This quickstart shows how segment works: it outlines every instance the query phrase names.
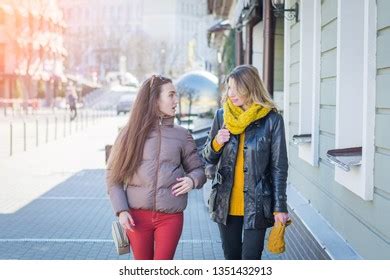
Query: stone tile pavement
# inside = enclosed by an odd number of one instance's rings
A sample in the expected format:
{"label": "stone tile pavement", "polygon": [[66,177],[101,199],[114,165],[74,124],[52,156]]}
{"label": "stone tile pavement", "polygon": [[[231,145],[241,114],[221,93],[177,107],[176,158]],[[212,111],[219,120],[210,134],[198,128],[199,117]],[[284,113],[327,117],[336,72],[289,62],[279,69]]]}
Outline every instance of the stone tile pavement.
{"label": "stone tile pavement", "polygon": [[[104,145],[113,143],[118,129],[126,121],[126,117],[112,117],[104,120],[82,132],[7,159],[0,159],[0,259],[29,259],[33,260],[46,259],[126,259],[130,256],[117,257],[111,237],[111,221],[115,219],[105,190],[104,153]],[[174,259],[224,259],[217,227],[210,219],[204,202],[202,190],[191,192],[187,209],[186,208],[184,229]],[[265,251],[264,259],[273,258]]]}

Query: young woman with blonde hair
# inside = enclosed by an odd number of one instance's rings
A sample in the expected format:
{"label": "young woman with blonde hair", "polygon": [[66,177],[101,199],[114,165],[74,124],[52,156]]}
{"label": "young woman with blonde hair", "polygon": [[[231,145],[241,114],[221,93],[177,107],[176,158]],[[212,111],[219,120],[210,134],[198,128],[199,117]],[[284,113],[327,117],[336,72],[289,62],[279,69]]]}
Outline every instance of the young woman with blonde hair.
{"label": "young woman with blonde hair", "polygon": [[288,217],[286,199],[286,184],[288,165],[283,118],[277,111],[275,105],[260,79],[257,69],[250,65],[239,65],[228,75],[226,80],[227,90],[222,100],[223,108],[217,110],[209,136],[202,153],[208,163],[217,165],[215,177],[212,184],[212,190],[209,201],[209,206],[212,219],[218,223],[225,259],[261,259],[264,243],[266,228],[272,226],[276,222],[286,223]]}
{"label": "young woman with blonde hair", "polygon": [[169,78],[153,75],[142,84],[132,109],[130,117],[126,125],[121,131],[112,149],[107,168],[107,184],[110,200],[114,211],[119,218],[119,222],[126,230],[135,259],[173,259],[174,255],[183,228],[183,212],[187,204],[187,193],[193,189],[202,187],[206,180],[202,161],[198,154],[194,140],[188,130],[174,124],[175,110],[178,102],[175,88]]}

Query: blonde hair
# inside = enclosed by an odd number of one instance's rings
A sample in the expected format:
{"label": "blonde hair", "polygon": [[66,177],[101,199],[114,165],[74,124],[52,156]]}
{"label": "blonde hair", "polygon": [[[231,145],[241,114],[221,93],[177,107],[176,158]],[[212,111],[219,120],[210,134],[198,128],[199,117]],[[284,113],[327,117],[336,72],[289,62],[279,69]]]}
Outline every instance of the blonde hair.
{"label": "blonde hair", "polygon": [[[245,105],[250,105],[253,103],[259,104],[266,108],[270,108],[277,111],[277,107],[272,98],[266,89],[259,75],[257,68],[251,65],[246,64],[244,65],[240,65],[234,68],[230,74],[226,77],[225,82],[225,86],[227,89],[227,85],[230,79],[234,80],[237,90],[237,95],[245,100]],[[225,90],[222,97],[222,103],[226,103],[228,96],[228,92],[229,91]]]}

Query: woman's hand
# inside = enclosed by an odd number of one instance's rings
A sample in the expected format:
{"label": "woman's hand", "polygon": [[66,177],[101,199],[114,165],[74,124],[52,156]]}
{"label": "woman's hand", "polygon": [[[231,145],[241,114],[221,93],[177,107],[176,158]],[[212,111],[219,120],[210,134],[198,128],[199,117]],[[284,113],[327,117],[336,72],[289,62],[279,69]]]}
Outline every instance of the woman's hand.
{"label": "woman's hand", "polygon": [[274,218],[275,219],[275,223],[279,221],[280,223],[285,224],[287,224],[285,223],[289,220],[289,216],[288,213],[278,212],[279,213],[275,213]]}
{"label": "woman's hand", "polygon": [[129,230],[133,232],[133,228],[131,227],[135,227],[135,225],[134,221],[132,217],[128,211],[121,211],[119,215],[119,222],[124,229]]}
{"label": "woman's hand", "polygon": [[182,178],[177,178],[178,183],[175,184],[172,188],[172,194],[176,196],[181,195],[182,195],[189,192],[194,186],[193,180],[191,178],[187,177],[180,177]]}
{"label": "woman's hand", "polygon": [[224,143],[228,142],[230,138],[230,133],[228,129],[223,128],[221,129],[220,129],[215,137],[216,140],[219,145],[224,145]]}

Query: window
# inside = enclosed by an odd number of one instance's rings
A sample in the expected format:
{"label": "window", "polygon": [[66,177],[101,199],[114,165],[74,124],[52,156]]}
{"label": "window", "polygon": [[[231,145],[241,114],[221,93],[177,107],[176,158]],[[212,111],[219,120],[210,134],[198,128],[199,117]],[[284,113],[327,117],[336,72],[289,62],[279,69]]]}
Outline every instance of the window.
{"label": "window", "polygon": [[[334,154],[338,151],[350,151],[350,157],[338,159],[343,163],[347,163],[347,169],[336,164],[335,171],[335,180],[365,200],[372,200],[373,196],[374,141],[375,107],[376,53],[376,2],[369,0],[344,0],[338,1],[337,38],[337,67],[336,90],[336,124],[335,137],[336,151],[332,150]],[[356,151],[360,151],[361,163],[348,165],[348,159],[356,156]]]}

